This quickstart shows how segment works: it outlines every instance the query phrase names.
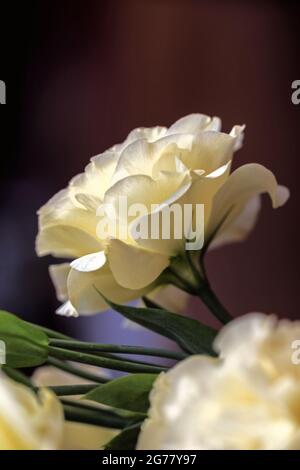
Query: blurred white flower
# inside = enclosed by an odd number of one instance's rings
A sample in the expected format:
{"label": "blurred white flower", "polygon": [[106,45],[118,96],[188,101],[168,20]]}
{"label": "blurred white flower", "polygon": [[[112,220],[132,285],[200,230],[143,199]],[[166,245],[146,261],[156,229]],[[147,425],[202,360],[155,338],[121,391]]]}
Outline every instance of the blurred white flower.
{"label": "blurred white flower", "polygon": [[214,449],[253,450],[300,449],[300,366],[292,362],[293,342],[300,339],[300,322],[285,320],[277,321],[276,317],[259,314],[250,314],[233,321],[223,328],[215,340],[214,348],[219,354],[218,359],[202,356],[193,356],[183,361],[168,372],[159,376],[151,393],[149,417],[143,424],[137,445],[137,449]]}
{"label": "blurred white flower", "polygon": [[[234,126],[229,134],[221,132],[221,119],[200,114],[192,114],[177,121],[170,127],[139,128],[132,131],[124,142],[93,158],[83,173],[72,179],[67,188],[61,191],[39,210],[39,230],[36,247],[39,256],[51,254],[57,257],[71,258],[74,262],[50,266],[50,273],[56,289],[58,299],[65,303],[58,313],[69,316],[95,313],[108,307],[95,287],[109,299],[119,303],[125,303],[153,290],[160,283],[159,276],[185,248],[184,233],[178,240],[172,232],[166,240],[159,231],[157,238],[137,239],[130,233],[116,235],[114,231],[101,238],[97,234],[98,222],[119,227],[128,226],[135,219],[126,214],[126,218],[118,217],[120,199],[125,198],[129,208],[133,204],[143,204],[148,212],[138,220],[151,220],[152,205],[157,205],[156,213],[161,213],[165,207],[200,204],[204,204],[204,237],[206,241],[218,230],[214,240],[215,246],[244,238],[254,225],[259,207],[258,194],[268,192],[274,208],[283,205],[288,197],[287,189],[277,185],[274,175],[263,166],[256,164],[244,165],[230,174],[233,155],[242,145],[244,126]],[[112,210],[103,210],[101,217],[98,211],[109,206]]]}
{"label": "blurred white flower", "polygon": [[11,380],[5,374],[0,372],[0,450],[54,450],[60,448],[63,440],[63,433],[64,419],[62,407],[59,401],[51,391],[43,388],[37,395],[27,387]]}

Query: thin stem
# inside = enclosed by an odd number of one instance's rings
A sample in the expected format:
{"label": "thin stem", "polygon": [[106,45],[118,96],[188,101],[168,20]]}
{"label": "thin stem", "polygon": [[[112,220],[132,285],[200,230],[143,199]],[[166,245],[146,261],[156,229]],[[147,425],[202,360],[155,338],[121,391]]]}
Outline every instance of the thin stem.
{"label": "thin stem", "polygon": [[[121,356],[117,354],[105,352],[102,352],[92,351],[88,349],[89,353],[99,357],[106,358],[115,359],[120,361],[124,361],[125,359]],[[126,361],[126,362],[136,364],[140,364],[148,366],[149,365],[159,367],[163,367],[160,365],[147,362],[135,359],[130,359],[126,358]],[[87,349],[68,347],[65,346],[65,349],[73,350],[76,349],[76,351],[84,351]],[[62,345],[58,345],[51,342],[51,345],[54,346],[62,347]]]}
{"label": "thin stem", "polygon": [[75,422],[85,423],[94,425],[107,427],[117,429],[121,429],[125,427],[129,424],[128,419],[124,418],[123,417],[104,410],[97,409],[91,410],[87,408],[74,406],[70,404],[63,403],[63,407],[66,420],[70,421]]}
{"label": "thin stem", "polygon": [[[217,297],[211,288],[205,273],[205,277],[202,277],[201,273],[197,270],[191,258],[189,253],[186,253],[186,262],[192,274],[195,281],[195,285],[185,281],[188,287],[182,289],[189,293],[200,298],[213,314],[221,323],[225,324],[233,319],[232,317]],[[180,274],[177,270],[173,269],[173,271],[180,280],[181,278],[183,283],[184,282]]]}
{"label": "thin stem", "polygon": [[7,366],[3,366],[2,369],[8,377],[19,383],[28,386],[26,387],[34,388],[33,384],[27,376],[18,370],[11,368]]}
{"label": "thin stem", "polygon": [[[97,387],[102,386],[98,384],[80,384],[78,385],[73,385],[51,386],[46,387],[51,390],[58,396],[67,396],[80,395],[84,395]],[[36,390],[40,389],[37,386]]]}
{"label": "thin stem", "polygon": [[146,348],[138,346],[124,345],[101,344],[93,343],[87,343],[79,341],[58,340],[54,339],[49,342],[51,346],[64,348],[67,349],[73,349],[82,351],[97,352],[107,352],[123,354],[128,354],[146,356],[151,356],[181,360],[188,356],[184,353],[155,348]]}
{"label": "thin stem", "polygon": [[159,373],[162,371],[166,370],[166,368],[154,366],[148,366],[140,364],[135,364],[120,360],[96,356],[95,355],[72,351],[70,350],[49,346],[49,355],[59,359],[67,360],[71,360],[77,362],[106,368],[116,370],[127,372],[136,373]]}
{"label": "thin stem", "polygon": [[180,289],[185,291],[186,292],[191,294],[194,295],[195,289],[190,283],[180,276],[180,274],[174,269],[170,266],[168,268],[168,275],[170,283],[171,283]]}
{"label": "thin stem", "polygon": [[196,282],[198,285],[202,285],[204,280],[201,275],[201,274],[197,269],[191,257],[191,252],[187,250],[185,253],[188,264]]}
{"label": "thin stem", "polygon": [[48,357],[47,362],[51,365],[70,374],[75,376],[80,377],[89,381],[99,383],[99,384],[108,382],[108,380],[107,379],[84,369],[75,366],[71,364],[52,357]]}
{"label": "thin stem", "polygon": [[64,334],[53,330],[43,326],[39,325],[34,325],[37,327],[46,334],[49,338],[66,339],[70,339],[70,337]]}
{"label": "thin stem", "polygon": [[197,295],[205,304],[215,316],[221,323],[225,324],[232,320],[232,317],[225,307],[224,307],[211,288],[207,281],[199,290]]}

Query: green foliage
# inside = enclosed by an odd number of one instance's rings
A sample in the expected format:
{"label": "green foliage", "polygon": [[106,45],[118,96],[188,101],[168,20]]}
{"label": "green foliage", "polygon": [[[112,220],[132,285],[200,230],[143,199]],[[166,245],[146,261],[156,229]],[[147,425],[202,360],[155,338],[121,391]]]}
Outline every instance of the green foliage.
{"label": "green foliage", "polygon": [[48,336],[38,328],[22,320],[16,316],[5,311],[0,311],[0,340],[4,342],[6,351],[6,365],[12,368],[33,367],[44,363],[48,356]]}

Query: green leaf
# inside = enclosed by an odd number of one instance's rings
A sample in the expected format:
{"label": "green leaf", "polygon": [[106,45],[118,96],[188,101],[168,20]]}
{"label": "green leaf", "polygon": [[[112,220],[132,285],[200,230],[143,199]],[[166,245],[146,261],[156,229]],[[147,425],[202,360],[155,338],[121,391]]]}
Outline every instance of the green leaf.
{"label": "green leaf", "polygon": [[106,302],[115,310],[125,317],[145,327],[174,341],[185,351],[192,354],[207,353],[205,354],[215,355],[212,346],[213,341],[216,335],[216,331],[196,320],[161,309],[151,308],[139,308],[130,306],[120,305],[114,303],[105,298]]}
{"label": "green leaf", "polygon": [[140,431],[141,423],[136,423],[126,428],[110,441],[105,445],[104,450],[135,450],[138,437]]}
{"label": "green leaf", "polygon": [[16,316],[5,311],[0,311],[0,340],[4,342],[6,353],[6,365],[12,368],[33,367],[44,363],[48,356],[48,339],[46,334],[33,325],[22,320]]}
{"label": "green leaf", "polygon": [[103,385],[99,386],[86,394],[84,398],[103,404],[118,408],[136,412],[145,413],[148,411],[149,405],[149,392],[151,391],[153,383],[157,376],[156,374],[132,374],[134,375],[129,375],[113,380]]}

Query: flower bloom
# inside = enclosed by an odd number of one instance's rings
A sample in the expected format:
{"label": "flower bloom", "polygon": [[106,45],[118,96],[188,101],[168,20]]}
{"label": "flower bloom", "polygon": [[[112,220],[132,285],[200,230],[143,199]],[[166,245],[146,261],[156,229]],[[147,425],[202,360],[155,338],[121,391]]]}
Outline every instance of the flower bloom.
{"label": "flower bloom", "polygon": [[46,389],[42,389],[37,395],[27,387],[15,382],[2,373],[0,373],[0,450],[54,450],[60,448],[63,436],[63,421],[64,423],[63,411],[60,402],[52,392]]}
{"label": "flower bloom", "polygon": [[299,355],[293,348],[300,343],[300,322],[285,320],[278,321],[275,316],[268,316],[261,314],[250,314],[232,321],[224,327],[215,340],[214,349],[219,355],[218,359],[197,355],[184,360],[168,372],[159,376],[151,393],[149,417],[142,427],[138,442],[138,449],[182,449],[253,450],[300,449],[300,372]]}
{"label": "flower bloom", "polygon": [[[67,315],[90,314],[105,309],[107,305],[97,290],[110,300],[120,303],[124,303],[148,293],[161,284],[160,275],[184,250],[186,234],[178,238],[172,233],[165,240],[160,231],[156,237],[140,238],[133,237],[133,231],[122,233],[122,227],[132,221],[132,216],[119,216],[119,201],[126,199],[127,205],[142,204],[146,212],[137,222],[148,220],[153,213],[153,204],[158,215],[167,207],[204,204],[204,239],[208,240],[215,234],[213,246],[243,239],[254,225],[259,207],[259,193],[268,192],[274,208],[281,206],[289,198],[287,189],[278,185],[273,174],[263,166],[256,164],[247,164],[231,173],[231,164],[234,152],[241,147],[244,126],[234,126],[229,134],[221,132],[221,119],[200,114],[192,114],[179,120],[169,127],[139,128],[132,131],[125,141],[92,158],[84,173],[73,178],[66,189],[61,191],[39,210],[39,230],[36,247],[39,256],[51,254],[57,257],[74,259],[71,263],[50,266],[50,274],[55,285],[58,299],[64,302],[58,313]],[[104,237],[98,230],[100,224],[109,227]],[[109,231],[111,226],[120,230],[116,231]]]}

